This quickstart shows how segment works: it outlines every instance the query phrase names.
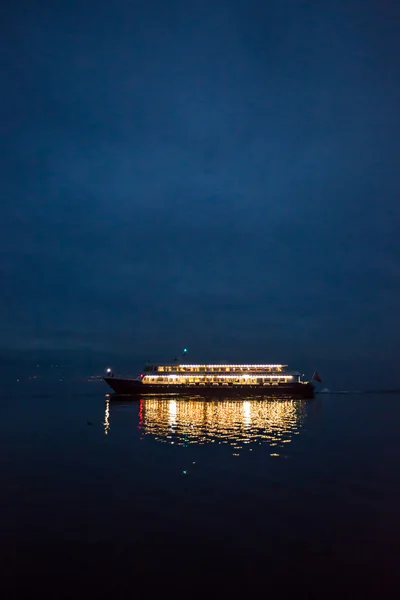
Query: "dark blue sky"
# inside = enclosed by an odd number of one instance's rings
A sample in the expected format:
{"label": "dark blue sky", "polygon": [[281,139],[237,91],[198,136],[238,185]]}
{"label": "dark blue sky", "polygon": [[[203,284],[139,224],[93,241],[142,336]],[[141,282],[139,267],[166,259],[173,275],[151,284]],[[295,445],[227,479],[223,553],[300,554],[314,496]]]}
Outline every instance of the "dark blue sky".
{"label": "dark blue sky", "polygon": [[184,345],[198,358],[286,361],[322,357],[390,358],[399,351],[399,241],[400,73],[399,3],[343,0],[322,2],[232,0],[220,1],[80,1],[26,2],[10,1],[1,25],[2,88],[1,97],[1,318],[0,347],[4,350],[65,350],[125,352],[134,357],[171,357]]}

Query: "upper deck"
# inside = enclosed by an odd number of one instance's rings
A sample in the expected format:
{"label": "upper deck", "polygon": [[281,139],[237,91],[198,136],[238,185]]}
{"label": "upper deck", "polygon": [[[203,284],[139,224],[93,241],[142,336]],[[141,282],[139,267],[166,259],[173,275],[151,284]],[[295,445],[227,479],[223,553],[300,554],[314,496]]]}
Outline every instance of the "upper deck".
{"label": "upper deck", "polygon": [[282,364],[149,364],[144,367],[144,371],[147,373],[151,372],[164,373],[242,373],[282,373],[287,366]]}

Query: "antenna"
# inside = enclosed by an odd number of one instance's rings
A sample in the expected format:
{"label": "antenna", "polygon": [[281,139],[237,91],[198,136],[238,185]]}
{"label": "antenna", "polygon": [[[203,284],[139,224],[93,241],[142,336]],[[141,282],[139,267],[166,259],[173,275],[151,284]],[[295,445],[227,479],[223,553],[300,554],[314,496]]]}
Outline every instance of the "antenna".
{"label": "antenna", "polygon": [[184,348],[182,354],[177,356],[175,356],[174,361],[176,364],[179,361],[183,360],[183,359],[186,355],[188,351],[188,349],[186,348]]}

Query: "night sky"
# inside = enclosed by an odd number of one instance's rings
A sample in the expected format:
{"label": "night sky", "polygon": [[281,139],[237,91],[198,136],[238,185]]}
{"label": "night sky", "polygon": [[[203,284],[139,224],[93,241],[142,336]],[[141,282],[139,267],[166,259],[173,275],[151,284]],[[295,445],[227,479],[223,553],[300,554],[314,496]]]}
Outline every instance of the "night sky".
{"label": "night sky", "polygon": [[85,0],[9,1],[1,22],[1,272],[0,350],[101,352],[140,358],[169,359],[186,345],[193,359],[296,362],[341,358],[393,359],[399,351],[400,168],[400,5],[394,1],[338,0],[334,2],[282,0],[123,1]]}

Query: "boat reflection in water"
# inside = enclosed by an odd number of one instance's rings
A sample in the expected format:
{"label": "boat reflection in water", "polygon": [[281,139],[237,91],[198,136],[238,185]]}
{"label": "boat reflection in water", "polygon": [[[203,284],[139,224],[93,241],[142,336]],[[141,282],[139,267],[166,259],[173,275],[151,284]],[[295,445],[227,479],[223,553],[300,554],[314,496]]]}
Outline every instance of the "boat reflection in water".
{"label": "boat reflection in water", "polygon": [[[307,402],[299,399],[266,399],[218,400],[181,397],[173,397],[145,398],[134,404],[130,403],[130,407],[138,411],[138,428],[143,437],[150,436],[157,441],[175,445],[204,444],[212,443],[229,444],[238,450],[265,442],[272,447],[276,447],[276,452],[271,449],[272,455],[279,455],[279,448],[291,441],[293,436],[299,434],[305,418]],[[104,429],[106,434],[110,429],[110,405],[112,414],[122,404],[106,401],[106,411]]]}

